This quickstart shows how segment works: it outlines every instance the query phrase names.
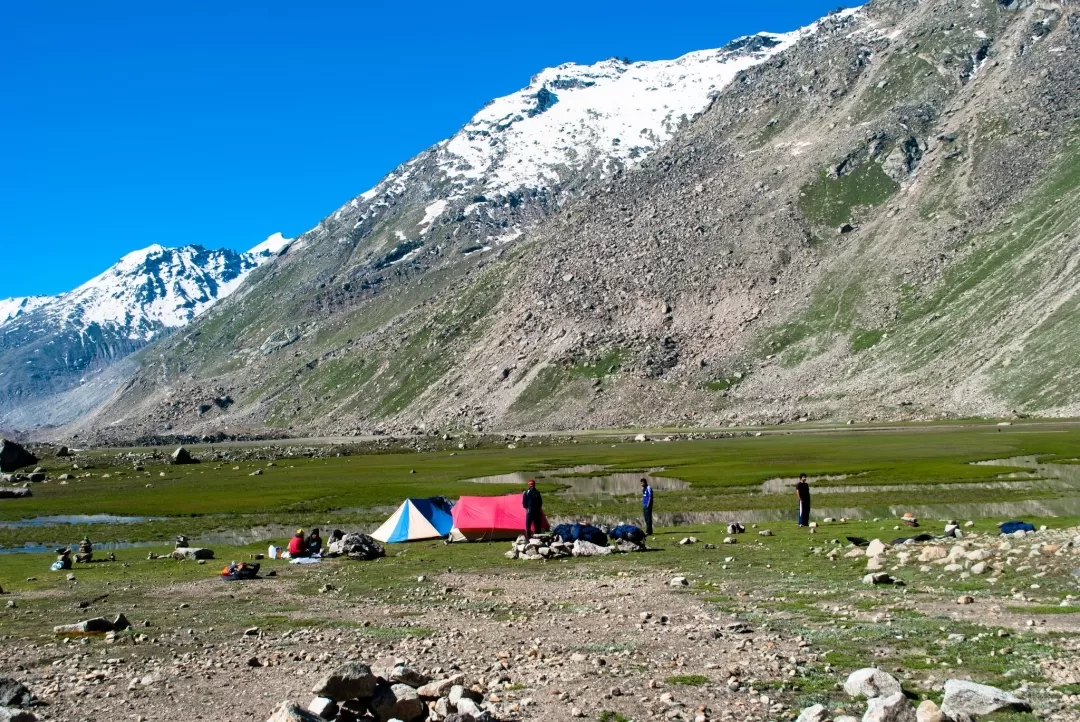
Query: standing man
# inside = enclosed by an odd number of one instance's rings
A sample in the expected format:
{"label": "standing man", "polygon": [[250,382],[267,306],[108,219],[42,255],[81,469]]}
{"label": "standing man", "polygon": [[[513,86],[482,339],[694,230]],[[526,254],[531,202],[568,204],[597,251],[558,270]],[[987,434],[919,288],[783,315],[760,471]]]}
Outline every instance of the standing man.
{"label": "standing man", "polygon": [[807,482],[807,474],[800,474],[799,481],[795,487],[798,497],[799,503],[798,526],[805,527],[809,525],[811,500],[809,486]]}
{"label": "standing man", "polygon": [[643,514],[646,528],[645,531],[648,536],[653,535],[653,492],[646,478],[642,478],[640,481],[642,489],[642,498]]}
{"label": "standing man", "polygon": [[541,531],[542,507],[542,498],[540,493],[536,488],[536,483],[534,479],[528,480],[528,488],[523,494],[522,503],[525,510],[525,531],[526,537],[530,537]]}

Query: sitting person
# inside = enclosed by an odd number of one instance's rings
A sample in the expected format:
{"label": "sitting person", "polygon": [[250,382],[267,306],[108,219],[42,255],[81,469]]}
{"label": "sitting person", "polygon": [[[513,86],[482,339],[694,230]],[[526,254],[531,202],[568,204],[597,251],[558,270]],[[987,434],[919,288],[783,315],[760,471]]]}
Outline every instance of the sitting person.
{"label": "sitting person", "polygon": [[305,542],[304,529],[299,529],[291,539],[288,546],[288,554],[290,558],[300,558],[310,556]]}
{"label": "sitting person", "polygon": [[308,553],[307,555],[312,557],[321,556],[322,550],[322,541],[319,530],[318,528],[314,528],[306,539],[305,544]]}
{"label": "sitting person", "polygon": [[71,549],[67,547],[55,549],[58,556],[57,560],[49,567],[54,571],[69,570],[72,568]]}

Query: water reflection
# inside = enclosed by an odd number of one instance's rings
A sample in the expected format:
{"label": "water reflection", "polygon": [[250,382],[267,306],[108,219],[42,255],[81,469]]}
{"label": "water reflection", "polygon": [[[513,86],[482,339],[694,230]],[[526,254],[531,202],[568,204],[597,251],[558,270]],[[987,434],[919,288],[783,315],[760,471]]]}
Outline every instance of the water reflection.
{"label": "water reflection", "polygon": [[73,524],[119,524],[152,521],[152,517],[128,516],[118,516],[106,514],[95,514],[93,515],[66,515],[44,516],[12,521],[0,521],[0,528],[22,528],[43,527]]}

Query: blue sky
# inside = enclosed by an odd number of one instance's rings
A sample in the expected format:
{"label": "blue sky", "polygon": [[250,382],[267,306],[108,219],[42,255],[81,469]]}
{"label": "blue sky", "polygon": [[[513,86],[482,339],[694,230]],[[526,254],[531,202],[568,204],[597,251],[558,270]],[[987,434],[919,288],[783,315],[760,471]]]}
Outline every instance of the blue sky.
{"label": "blue sky", "polygon": [[454,132],[488,100],[523,87],[539,69],[569,61],[588,63],[614,56],[646,60],[674,57],[760,30],[787,31],[806,24],[838,7],[836,0],[725,2],[664,1],[451,3],[447,2],[258,2],[203,3],[9,1],[0,6],[0,246],[0,297],[59,293],[91,278],[129,251],[154,243],[247,249],[275,231],[294,236],[372,185],[396,165]]}

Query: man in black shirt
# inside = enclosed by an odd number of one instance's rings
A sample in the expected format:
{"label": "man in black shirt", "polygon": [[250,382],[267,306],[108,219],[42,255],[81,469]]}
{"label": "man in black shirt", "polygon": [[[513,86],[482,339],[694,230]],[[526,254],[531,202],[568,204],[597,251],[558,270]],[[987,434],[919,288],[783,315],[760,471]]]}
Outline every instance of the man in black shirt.
{"label": "man in black shirt", "polygon": [[808,526],[810,515],[810,490],[807,481],[807,475],[802,473],[795,487],[799,501],[798,527],[803,527]]}
{"label": "man in black shirt", "polygon": [[530,537],[541,531],[542,505],[542,498],[540,493],[536,488],[534,479],[528,480],[528,489],[523,493],[522,502],[524,508],[526,512],[525,531],[526,536]]}

